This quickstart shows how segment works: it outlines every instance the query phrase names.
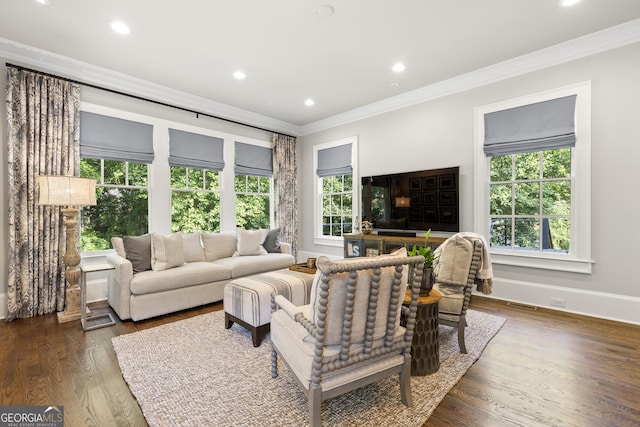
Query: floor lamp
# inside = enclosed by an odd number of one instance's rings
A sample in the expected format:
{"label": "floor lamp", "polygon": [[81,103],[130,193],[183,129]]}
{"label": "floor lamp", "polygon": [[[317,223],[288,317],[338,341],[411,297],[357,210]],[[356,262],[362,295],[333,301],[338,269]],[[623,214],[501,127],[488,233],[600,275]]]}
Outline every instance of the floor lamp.
{"label": "floor lamp", "polygon": [[80,301],[81,296],[78,284],[80,273],[78,266],[81,260],[79,251],[76,244],[77,218],[80,208],[85,205],[96,205],[95,179],[82,178],[73,176],[38,176],[39,190],[39,205],[62,206],[61,211],[64,217],[64,225],[66,229],[66,249],[63,259],[66,269],[65,277],[68,283],[65,295],[65,312],[58,312],[58,319],[59,323],[77,320],[81,318]]}

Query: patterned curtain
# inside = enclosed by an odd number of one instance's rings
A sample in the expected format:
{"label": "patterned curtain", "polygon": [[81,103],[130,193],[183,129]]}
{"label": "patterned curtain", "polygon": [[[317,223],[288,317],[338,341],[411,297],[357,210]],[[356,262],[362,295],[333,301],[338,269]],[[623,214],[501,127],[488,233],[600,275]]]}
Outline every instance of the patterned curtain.
{"label": "patterned curtain", "polygon": [[64,310],[65,281],[62,257],[65,250],[65,234],[59,206],[38,206],[37,176],[42,175],[79,175],[79,118],[80,86],[65,81],[8,66],[6,96],[8,135],[8,200],[9,240],[7,321]]}
{"label": "patterned curtain", "polygon": [[294,257],[297,255],[297,202],[298,198],[297,185],[296,138],[278,134],[274,134],[272,139],[273,145],[274,167],[273,175],[274,179],[275,201],[275,225],[282,228],[281,235],[282,241],[291,243]]}

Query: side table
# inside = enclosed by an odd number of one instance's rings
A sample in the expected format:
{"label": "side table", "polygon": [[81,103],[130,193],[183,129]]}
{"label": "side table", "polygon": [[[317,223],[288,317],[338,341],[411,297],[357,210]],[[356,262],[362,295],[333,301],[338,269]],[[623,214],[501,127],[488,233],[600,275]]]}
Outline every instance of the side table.
{"label": "side table", "polygon": [[100,315],[87,316],[86,298],[87,290],[86,292],[87,275],[88,273],[112,270],[116,268],[107,263],[101,263],[95,264],[80,265],[81,275],[80,285],[81,289],[81,322],[83,330],[86,331],[114,325],[116,325],[111,313],[99,314]]}
{"label": "side table", "polygon": [[[440,365],[439,359],[438,326],[438,303],[441,298],[441,294],[436,290],[432,290],[428,296],[419,296],[411,352],[411,375],[423,376],[434,373],[439,369]],[[410,291],[407,291],[404,300],[404,304],[409,304],[411,299]]]}

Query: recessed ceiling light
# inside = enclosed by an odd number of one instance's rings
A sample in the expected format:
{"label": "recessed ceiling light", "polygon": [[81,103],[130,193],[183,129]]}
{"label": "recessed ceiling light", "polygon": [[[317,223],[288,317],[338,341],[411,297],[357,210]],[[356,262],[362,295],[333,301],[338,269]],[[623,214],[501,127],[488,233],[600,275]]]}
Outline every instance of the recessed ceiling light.
{"label": "recessed ceiling light", "polygon": [[561,3],[561,5],[566,7],[571,6],[581,1],[579,0],[562,0]]}
{"label": "recessed ceiling light", "polygon": [[399,83],[395,82],[394,82],[389,85],[393,88],[397,88],[399,85]]}
{"label": "recessed ceiling light", "polygon": [[401,72],[405,70],[406,68],[405,64],[401,63],[396,63],[392,68],[393,71],[396,72]]}
{"label": "recessed ceiling light", "polygon": [[315,103],[312,99],[308,99],[304,101],[304,104],[308,106],[313,106]]}
{"label": "recessed ceiling light", "polygon": [[44,5],[49,5],[50,3],[50,1],[48,0],[36,0],[37,3]]}
{"label": "recessed ceiling light", "polygon": [[244,72],[240,71],[237,71],[233,73],[233,75],[236,79],[241,80],[246,78],[246,74]]}
{"label": "recessed ceiling light", "polygon": [[130,29],[129,29],[128,25],[121,21],[115,21],[111,23],[111,27],[114,32],[125,35],[130,33]]}
{"label": "recessed ceiling light", "polygon": [[330,16],[334,14],[334,8],[333,6],[329,4],[325,4],[325,5],[320,6],[318,10],[318,14],[321,16]]}

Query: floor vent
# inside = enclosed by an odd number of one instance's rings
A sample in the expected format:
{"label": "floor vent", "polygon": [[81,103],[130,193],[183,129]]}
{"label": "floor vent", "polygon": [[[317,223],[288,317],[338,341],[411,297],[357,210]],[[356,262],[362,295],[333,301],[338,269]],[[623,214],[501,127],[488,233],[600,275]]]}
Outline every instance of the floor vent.
{"label": "floor vent", "polygon": [[538,309],[538,307],[522,303],[514,302],[507,302],[507,305],[510,306],[514,307],[527,309],[532,310],[534,311]]}

